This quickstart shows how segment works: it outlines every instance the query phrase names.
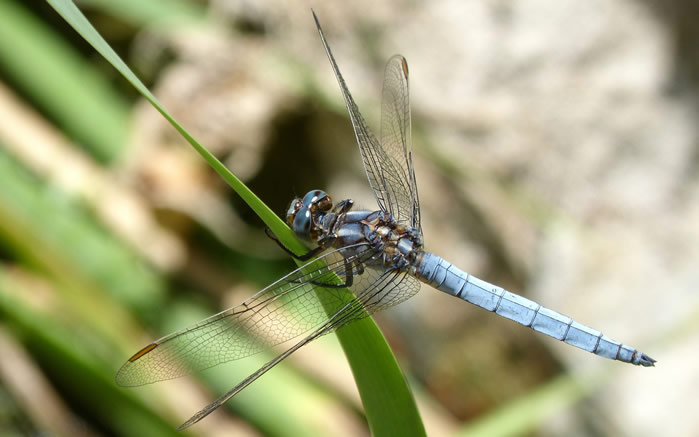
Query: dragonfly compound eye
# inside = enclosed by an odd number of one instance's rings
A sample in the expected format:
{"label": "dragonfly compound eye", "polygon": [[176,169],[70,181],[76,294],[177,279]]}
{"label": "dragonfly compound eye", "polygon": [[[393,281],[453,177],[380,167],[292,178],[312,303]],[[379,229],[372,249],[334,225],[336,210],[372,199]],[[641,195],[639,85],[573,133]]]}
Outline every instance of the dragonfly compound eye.
{"label": "dragonfly compound eye", "polygon": [[291,225],[292,229],[298,236],[308,240],[312,229],[312,215],[308,207],[303,206],[297,211],[295,215],[292,219],[292,223]]}
{"label": "dragonfly compound eye", "polygon": [[303,198],[301,202],[302,202],[304,206],[309,207],[318,203],[322,199],[329,196],[322,190],[312,190],[307,193]]}
{"label": "dragonfly compound eye", "polygon": [[293,228],[293,224],[295,216],[302,207],[303,206],[302,202],[300,198],[296,198],[291,202],[287,211],[286,218],[287,225]]}
{"label": "dragonfly compound eye", "polygon": [[326,212],[331,210],[333,205],[330,196],[324,193],[322,194],[325,194],[314,202],[314,206],[318,208],[322,211]]}

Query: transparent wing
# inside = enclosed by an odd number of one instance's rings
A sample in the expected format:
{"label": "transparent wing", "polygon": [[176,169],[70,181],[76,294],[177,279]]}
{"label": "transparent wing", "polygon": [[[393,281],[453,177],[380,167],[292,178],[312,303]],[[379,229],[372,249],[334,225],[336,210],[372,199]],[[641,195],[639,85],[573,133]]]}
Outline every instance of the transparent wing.
{"label": "transparent wing", "polygon": [[[337,284],[352,278],[352,290],[359,293],[375,281],[379,272],[362,267],[379,255],[365,243],[354,246],[355,254],[344,259],[339,251],[345,248],[329,252],[321,257],[322,261],[311,261],[270,285],[239,305],[212,316],[182,330],[169,335],[147,346],[130,358],[117,373],[116,382],[123,386],[135,386],[178,377],[192,372],[251,355],[296,337],[326,323],[329,319],[328,314],[335,314],[356,298],[354,294],[348,292],[343,288],[337,288]],[[350,318],[343,318],[344,324],[370,314],[405,299],[406,291],[394,290],[395,296],[386,296],[372,303],[363,314],[355,311]],[[384,287],[384,293],[391,293],[393,288]]]}
{"label": "transparent wing", "polygon": [[393,162],[394,167],[398,170],[397,174],[401,188],[397,193],[398,206],[402,214],[411,219],[410,225],[421,231],[419,200],[412,158],[411,119],[409,96],[408,71],[407,61],[400,55],[395,55],[390,58],[385,67],[383,89],[381,119],[381,144],[387,155]]}
{"label": "transparent wing", "polygon": [[[404,152],[398,147],[396,155],[390,155],[397,150],[385,150],[373,134],[362,116],[347,87],[325,38],[321,27],[314,12],[314,17],[321,39],[342,92],[348,110],[369,182],[381,210],[391,213],[400,224],[412,225],[415,221],[413,196],[411,191],[410,176],[411,165],[404,164],[405,158]],[[405,102],[407,105],[407,75],[405,81]],[[409,128],[409,114],[407,127]],[[395,119],[400,120],[400,115]],[[417,195],[415,190],[415,201]],[[400,81],[397,85],[401,85]]]}
{"label": "transparent wing", "polygon": [[401,302],[413,295],[419,290],[419,282],[405,272],[391,271],[380,272],[374,269],[363,280],[364,284],[361,290],[357,292],[356,297],[350,300],[323,324],[306,337],[267,363],[219,398],[195,414],[178,428],[178,431],[185,429],[206,417],[257,379],[269,370],[301,347],[319,337],[351,322],[367,316],[371,313],[381,310]]}

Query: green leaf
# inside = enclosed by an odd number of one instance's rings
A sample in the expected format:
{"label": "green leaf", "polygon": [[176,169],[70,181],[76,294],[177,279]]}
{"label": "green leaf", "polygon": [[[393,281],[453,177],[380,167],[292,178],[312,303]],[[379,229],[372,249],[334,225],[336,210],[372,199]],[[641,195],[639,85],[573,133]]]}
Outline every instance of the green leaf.
{"label": "green leaf", "polygon": [[22,1],[0,1],[0,8],[0,66],[12,81],[71,136],[87,149],[100,161],[108,162],[118,157],[125,144],[129,113],[128,103],[113,87],[109,80],[70,46],[62,37],[31,14]]}
{"label": "green leaf", "polygon": [[203,5],[187,0],[121,0],[117,1],[109,0],[79,0],[78,4],[83,7],[87,6],[102,11],[119,18],[133,25],[141,25],[154,26],[158,28],[173,29],[177,26],[188,25],[203,25],[207,19],[207,15]]}
{"label": "green leaf", "polygon": [[[378,436],[421,436],[426,434],[410,389],[380,331],[371,318],[365,318],[338,331],[337,334],[353,372],[373,435]],[[156,99],[109,46],[72,2],[65,0],[47,0],[78,33],[79,33],[121,73],[172,125],[253,210],[286,246],[298,253],[302,253],[306,250],[286,225],[253,193],[204,147],[199,143],[162,107]],[[311,24],[309,11],[309,26]]]}
{"label": "green leaf", "polygon": [[[0,264],[0,320],[12,329],[37,359],[46,365],[46,372],[58,390],[68,390],[72,393],[71,404],[81,412],[112,431],[116,435],[131,436],[134,429],[138,429],[141,435],[154,436],[178,436],[165,420],[152,408],[141,402],[134,394],[121,390],[114,384],[110,366],[102,361],[94,349],[89,349],[81,339],[85,334],[84,325],[74,330],[69,329],[64,319],[57,321],[55,312],[37,305],[31,306],[20,298],[24,290],[16,288],[5,276],[6,268]],[[36,402],[46,402],[41,399],[35,399]]]}

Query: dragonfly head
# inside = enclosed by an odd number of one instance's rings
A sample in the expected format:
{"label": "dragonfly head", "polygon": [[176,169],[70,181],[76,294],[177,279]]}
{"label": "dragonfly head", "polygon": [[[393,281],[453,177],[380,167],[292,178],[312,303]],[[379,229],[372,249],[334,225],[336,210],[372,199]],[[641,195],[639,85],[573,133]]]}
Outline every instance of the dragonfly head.
{"label": "dragonfly head", "polygon": [[315,220],[317,214],[329,212],[332,208],[332,201],[329,195],[321,190],[312,190],[306,194],[303,198],[295,198],[291,203],[287,212],[286,219],[287,223],[298,236],[308,241],[314,240],[318,235],[319,228]]}

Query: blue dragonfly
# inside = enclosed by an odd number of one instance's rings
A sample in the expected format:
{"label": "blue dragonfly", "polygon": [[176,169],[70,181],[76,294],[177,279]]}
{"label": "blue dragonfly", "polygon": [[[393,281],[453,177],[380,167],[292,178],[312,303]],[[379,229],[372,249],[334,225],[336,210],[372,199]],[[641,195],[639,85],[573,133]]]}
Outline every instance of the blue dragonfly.
{"label": "blue dragonfly", "polygon": [[633,348],[611,339],[600,332],[539,304],[468,274],[442,258],[424,250],[418,192],[412,158],[411,127],[407,61],[398,54],[389,59],[385,68],[381,116],[381,141],[375,137],[362,116],[349,91],[314,13],[317,29],[346,104],[369,182],[379,207],[377,211],[353,210],[353,201],[349,199],[333,204],[329,195],[321,190],[314,190],[292,201],[285,220],[298,237],[315,248],[298,257],[283,247],[292,255],[306,263],[268,286],[242,303],[157,340],[134,354],[118,371],[115,381],[122,386],[137,386],[174,378],[248,356],[306,334],[301,340],[243,380],[228,392],[198,412],[177,429],[184,429],[204,418],[292,353],[315,339],[347,324],[398,304],[417,293],[421,282],[544,334],[602,357],[642,366],[654,366],[655,360]]}

